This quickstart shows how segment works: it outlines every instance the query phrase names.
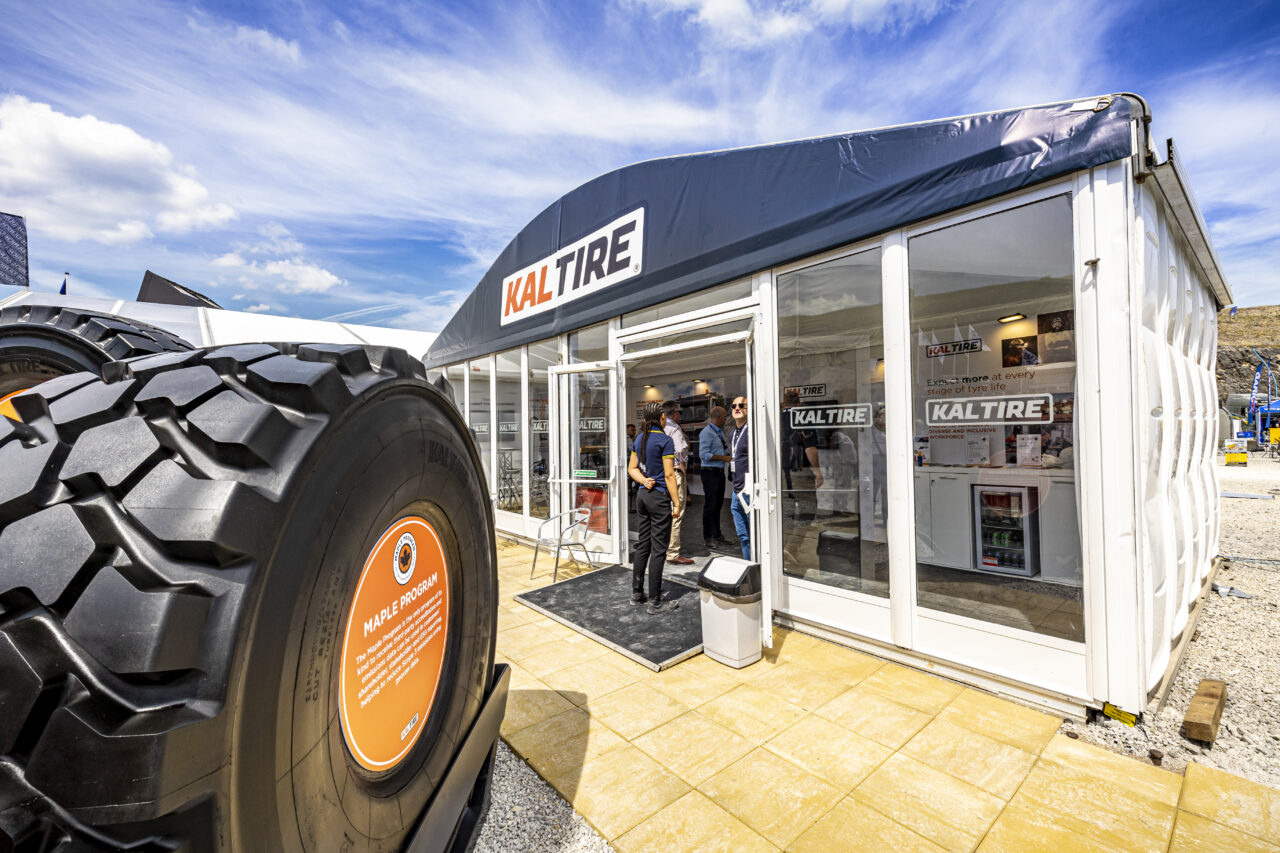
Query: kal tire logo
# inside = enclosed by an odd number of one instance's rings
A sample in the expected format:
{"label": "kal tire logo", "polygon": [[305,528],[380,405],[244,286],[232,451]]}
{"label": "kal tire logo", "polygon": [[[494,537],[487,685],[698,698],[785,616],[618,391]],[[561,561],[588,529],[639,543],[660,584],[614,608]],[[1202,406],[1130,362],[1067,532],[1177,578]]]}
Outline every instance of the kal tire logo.
{"label": "kal tire logo", "polygon": [[788,410],[792,429],[817,429],[864,428],[871,425],[872,417],[872,404],[847,404],[845,405],[795,407]]}
{"label": "kal tire logo", "polygon": [[1042,394],[1014,395],[1003,397],[971,397],[956,399],[931,399],[926,401],[926,422],[928,426],[992,424],[999,425],[1052,423],[1054,417],[1052,397],[1048,392]]}
{"label": "kal tire logo", "polygon": [[967,340],[927,345],[926,354],[928,358],[933,358],[973,353],[982,351],[982,339],[971,339]]}
{"label": "kal tire logo", "polygon": [[412,577],[416,564],[416,541],[411,533],[405,532],[398,540],[394,553],[393,571],[397,584],[406,585]]}
{"label": "kal tire logo", "polygon": [[615,285],[639,275],[642,270],[644,234],[644,208],[639,208],[620,217],[552,254],[504,278],[502,286],[500,325],[505,325],[548,311],[589,294]]}

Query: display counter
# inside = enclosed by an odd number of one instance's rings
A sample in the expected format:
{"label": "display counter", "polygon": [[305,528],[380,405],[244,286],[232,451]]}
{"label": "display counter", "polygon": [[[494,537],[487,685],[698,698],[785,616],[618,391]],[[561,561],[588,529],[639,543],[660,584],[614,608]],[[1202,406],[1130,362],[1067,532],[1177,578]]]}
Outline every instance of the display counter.
{"label": "display counter", "polygon": [[[916,500],[917,559],[921,562],[951,568],[1017,575],[1044,582],[1081,586],[1083,573],[1075,498],[1075,473],[1073,469],[931,465],[915,468]],[[982,519],[976,518],[975,486],[1033,490],[1025,493],[1034,497],[1024,511],[1031,514],[1032,534],[1026,545],[1034,552],[1020,567],[997,570],[983,565],[984,551],[989,554],[993,548],[978,545]]]}

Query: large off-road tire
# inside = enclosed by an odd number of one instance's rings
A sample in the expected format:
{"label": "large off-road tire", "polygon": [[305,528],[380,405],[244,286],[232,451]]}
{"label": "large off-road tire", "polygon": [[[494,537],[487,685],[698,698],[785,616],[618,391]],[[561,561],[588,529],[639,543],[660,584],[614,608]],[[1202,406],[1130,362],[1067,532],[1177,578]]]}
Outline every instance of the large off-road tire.
{"label": "large off-road tire", "polygon": [[19,305],[0,309],[0,399],[62,375],[83,371],[98,373],[105,363],[143,355],[192,349],[189,343],[159,328],[113,315],[74,308],[43,305]]}
{"label": "large off-road tire", "polygon": [[115,849],[283,851],[392,850],[402,846],[477,714],[494,668],[496,567],[491,510],[479,459],[457,410],[424,378],[421,365],[402,351],[351,346],[248,344],[146,357],[112,365],[103,382],[83,373],[52,379],[13,400],[23,422],[0,422],[0,850]]}

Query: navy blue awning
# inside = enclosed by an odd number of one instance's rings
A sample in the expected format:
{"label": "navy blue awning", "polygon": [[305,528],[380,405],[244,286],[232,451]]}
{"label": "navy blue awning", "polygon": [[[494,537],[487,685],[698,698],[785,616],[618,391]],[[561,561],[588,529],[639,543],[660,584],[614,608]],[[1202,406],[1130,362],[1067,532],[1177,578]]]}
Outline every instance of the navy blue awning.
{"label": "navy blue awning", "polygon": [[426,359],[434,367],[551,337],[745,275],[1133,154],[1129,99],[1116,97],[1062,103],[771,145],[659,159],[620,168],[574,189],[541,212],[512,239],[435,341]]}

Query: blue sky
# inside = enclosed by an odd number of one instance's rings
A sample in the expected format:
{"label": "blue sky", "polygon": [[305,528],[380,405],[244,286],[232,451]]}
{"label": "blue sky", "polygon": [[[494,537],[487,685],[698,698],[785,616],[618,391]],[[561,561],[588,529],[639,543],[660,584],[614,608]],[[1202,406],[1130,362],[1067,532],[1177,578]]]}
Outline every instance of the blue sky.
{"label": "blue sky", "polygon": [[34,288],[55,290],[67,270],[73,292],[132,298],[146,268],[205,292],[229,308],[437,331],[519,227],[564,192],[600,173],[650,157],[832,133],[1119,91],[1139,92],[1152,104],[1157,137],[1174,136],[1240,305],[1280,303],[1280,5],[1274,2],[1140,4],[1089,0],[1011,4],[925,0],[802,0],[773,4],[743,0],[604,0],[582,3],[89,3],[0,0],[0,210],[27,216]]}

